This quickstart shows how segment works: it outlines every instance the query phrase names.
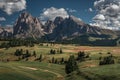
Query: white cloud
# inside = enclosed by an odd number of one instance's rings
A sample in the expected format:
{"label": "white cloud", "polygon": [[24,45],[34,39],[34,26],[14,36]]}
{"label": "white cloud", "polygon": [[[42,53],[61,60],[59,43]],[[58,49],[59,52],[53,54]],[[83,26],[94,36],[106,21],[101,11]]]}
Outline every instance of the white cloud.
{"label": "white cloud", "polygon": [[95,20],[99,20],[104,21],[105,19],[104,15],[100,14],[98,14],[92,19]]}
{"label": "white cloud", "polygon": [[10,15],[15,12],[21,11],[25,9],[26,9],[26,0],[0,0],[0,9],[4,11],[5,12]]}
{"label": "white cloud", "polygon": [[43,9],[43,13],[40,14],[40,20],[44,21],[48,20],[48,19],[53,21],[55,18],[59,16],[64,18],[69,17],[68,13],[67,12],[64,8],[58,8],[60,9],[53,7],[49,7],[51,8],[45,8]]}
{"label": "white cloud", "polygon": [[90,10],[88,11],[93,12],[93,9],[91,8],[88,9]]}
{"label": "white cloud", "polygon": [[3,17],[0,17],[0,21],[5,21],[7,20]]}
{"label": "white cloud", "polygon": [[120,0],[98,0],[94,2],[94,6],[97,12],[97,15],[93,18],[93,22],[94,21],[96,22],[93,24],[100,25],[98,26],[110,29],[120,29]]}

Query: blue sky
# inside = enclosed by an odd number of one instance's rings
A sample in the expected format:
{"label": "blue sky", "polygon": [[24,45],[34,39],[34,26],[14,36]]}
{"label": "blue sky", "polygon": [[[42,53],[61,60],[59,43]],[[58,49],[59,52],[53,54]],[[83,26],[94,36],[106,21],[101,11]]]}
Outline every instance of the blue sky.
{"label": "blue sky", "polygon": [[[3,10],[3,8],[0,9],[0,17],[4,17],[6,19],[2,21],[0,21],[0,24],[4,26],[5,25],[11,25],[15,23],[15,21],[19,15],[21,13],[25,11],[26,11],[32,14],[32,15],[36,17],[40,17],[40,13],[41,14],[43,13],[43,9],[46,8],[46,9],[49,8],[53,7],[58,9],[61,8],[65,8],[63,9],[67,10],[68,14],[73,15],[79,18],[80,18],[87,23],[89,23],[95,15],[95,13],[96,12],[92,11],[93,12],[89,11],[89,8],[92,8],[93,9],[94,0],[26,0],[26,8],[22,10],[13,12],[14,13],[8,14]],[[72,12],[69,12],[70,9],[75,11]],[[66,9],[70,8],[69,9],[69,10]]]}
{"label": "blue sky", "polygon": [[43,20],[49,19],[54,20],[55,17],[57,16],[61,16],[65,18],[66,17],[69,15],[71,15],[75,16],[80,19],[84,21],[84,22],[94,26],[98,26],[103,28],[112,29],[120,29],[120,0],[0,0],[0,25],[3,26],[9,25],[13,25],[20,14],[21,13],[25,11],[29,12],[31,14],[35,17],[37,17]]}

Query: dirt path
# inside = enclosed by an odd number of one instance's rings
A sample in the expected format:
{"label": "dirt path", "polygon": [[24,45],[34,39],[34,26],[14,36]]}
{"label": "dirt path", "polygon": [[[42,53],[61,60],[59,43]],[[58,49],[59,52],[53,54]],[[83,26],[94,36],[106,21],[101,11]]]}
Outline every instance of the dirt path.
{"label": "dirt path", "polygon": [[60,74],[52,71],[46,70],[43,71],[45,72],[49,72],[54,74],[58,77],[64,77]]}
{"label": "dirt path", "polygon": [[[34,70],[35,71],[35,70],[40,70],[44,72],[47,72],[54,74],[57,76],[57,78],[61,78],[61,80],[64,80],[64,77],[60,74],[46,69],[37,69],[37,68],[33,68],[33,67],[19,66],[20,68],[23,68],[23,69],[30,69],[30,70]],[[60,79],[59,80],[60,80]]]}
{"label": "dirt path", "polygon": [[36,68],[31,67],[19,66],[21,68],[33,70],[39,70]]}

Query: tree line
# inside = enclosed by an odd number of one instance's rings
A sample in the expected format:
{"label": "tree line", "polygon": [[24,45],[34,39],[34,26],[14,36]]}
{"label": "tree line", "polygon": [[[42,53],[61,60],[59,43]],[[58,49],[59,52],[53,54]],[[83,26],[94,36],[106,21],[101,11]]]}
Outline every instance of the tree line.
{"label": "tree line", "polygon": [[13,40],[6,41],[0,44],[0,48],[7,48],[11,47],[24,46],[28,46],[26,47],[30,46],[28,47],[33,47],[35,43],[35,42],[31,40],[27,40],[15,39],[11,39]]}

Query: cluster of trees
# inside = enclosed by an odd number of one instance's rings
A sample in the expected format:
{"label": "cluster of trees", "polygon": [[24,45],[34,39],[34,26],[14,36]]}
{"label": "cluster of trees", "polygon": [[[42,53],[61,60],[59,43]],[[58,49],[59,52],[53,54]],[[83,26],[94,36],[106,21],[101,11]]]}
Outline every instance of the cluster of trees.
{"label": "cluster of trees", "polygon": [[23,49],[17,49],[14,54],[14,55],[18,57],[18,61],[24,59],[27,61],[28,61],[28,58],[31,57],[35,57],[35,61],[37,61],[41,62],[43,59],[43,57],[41,53],[40,55],[37,59],[37,56],[36,51],[32,51],[34,52],[32,53],[31,54],[29,50],[23,51]]}
{"label": "cluster of trees", "polygon": [[[79,51],[81,52],[78,52],[77,56],[73,58],[75,58],[75,61],[81,62],[85,60],[86,58],[90,58],[88,57],[90,56],[83,51]],[[59,59],[55,59],[54,57],[48,62],[58,64],[66,64],[68,62],[63,58]],[[56,54],[56,52],[61,53],[62,53],[62,49],[58,49],[60,50],[58,51],[51,49],[50,52],[50,54]]]}
{"label": "cluster of trees", "polygon": [[73,56],[73,55],[69,57],[69,58],[65,65],[65,71],[68,75],[69,74],[73,72],[75,72],[79,73],[80,71],[78,67],[78,64],[76,63],[84,61],[86,58],[89,58],[89,54],[87,54],[83,51],[79,51],[76,57]]}
{"label": "cluster of trees", "polygon": [[15,56],[19,57],[19,60],[24,59],[28,60],[28,58],[32,56],[36,57],[36,52],[34,50],[32,55],[29,51],[30,50],[26,50],[24,53],[23,49],[17,49],[14,54]]}
{"label": "cluster of trees", "polygon": [[110,56],[104,57],[104,58],[100,60],[99,65],[102,65],[113,64],[115,63],[113,56],[112,55]]}
{"label": "cluster of trees", "polygon": [[57,59],[54,58],[54,56],[51,60],[51,61],[48,62],[50,63],[59,64],[63,64],[67,62],[63,59],[65,58]]}
{"label": "cluster of trees", "polygon": [[61,48],[57,50],[53,49],[51,49],[49,53],[52,54],[56,54],[57,53],[62,54],[63,52]]}

